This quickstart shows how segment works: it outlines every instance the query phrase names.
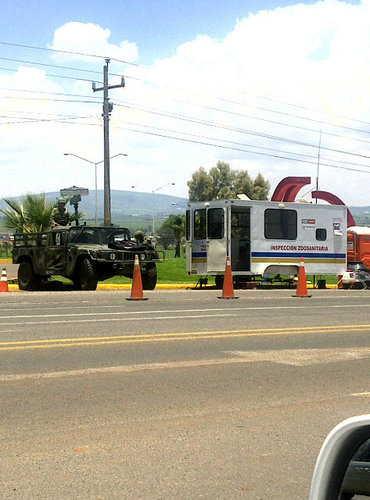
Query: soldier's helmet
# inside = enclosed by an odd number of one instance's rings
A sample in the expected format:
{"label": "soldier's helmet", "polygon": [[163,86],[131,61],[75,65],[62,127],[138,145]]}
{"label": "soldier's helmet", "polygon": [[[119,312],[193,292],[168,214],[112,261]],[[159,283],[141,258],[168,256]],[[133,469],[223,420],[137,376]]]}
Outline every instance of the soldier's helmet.
{"label": "soldier's helmet", "polygon": [[139,230],[137,230],[136,232],[135,230],[134,236],[135,234],[135,239],[139,242],[143,242],[144,240],[144,235],[143,231]]}
{"label": "soldier's helmet", "polygon": [[63,198],[59,198],[58,200],[58,204],[66,204],[66,200]]}

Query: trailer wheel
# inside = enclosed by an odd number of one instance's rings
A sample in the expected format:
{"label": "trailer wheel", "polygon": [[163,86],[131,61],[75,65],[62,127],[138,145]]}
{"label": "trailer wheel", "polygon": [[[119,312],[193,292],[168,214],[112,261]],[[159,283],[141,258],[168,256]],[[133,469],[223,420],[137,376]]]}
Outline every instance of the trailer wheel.
{"label": "trailer wheel", "polygon": [[91,262],[88,258],[83,258],[80,263],[78,267],[76,278],[74,281],[77,285],[80,290],[96,290],[97,284],[97,278],[95,274],[93,266]]}
{"label": "trailer wheel", "polygon": [[24,290],[31,291],[37,290],[40,286],[41,281],[39,276],[36,274],[34,272],[32,264],[29,260],[24,260],[19,264],[18,275],[18,285],[20,290]]}

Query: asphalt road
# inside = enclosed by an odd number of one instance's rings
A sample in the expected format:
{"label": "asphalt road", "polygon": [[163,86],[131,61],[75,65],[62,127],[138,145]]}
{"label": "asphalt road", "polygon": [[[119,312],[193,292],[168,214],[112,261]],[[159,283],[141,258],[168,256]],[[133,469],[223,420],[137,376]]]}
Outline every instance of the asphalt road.
{"label": "asphalt road", "polygon": [[147,301],[127,301],[128,291],[102,292],[0,293],[0,456],[1,462],[0,499],[196,499],[306,499],[314,464],[323,439],[335,424],[347,417],[369,412],[370,392],[370,299],[370,291],[314,290],[311,298],[293,298],[290,290],[237,292],[238,300],[219,300],[220,291],[146,291]]}

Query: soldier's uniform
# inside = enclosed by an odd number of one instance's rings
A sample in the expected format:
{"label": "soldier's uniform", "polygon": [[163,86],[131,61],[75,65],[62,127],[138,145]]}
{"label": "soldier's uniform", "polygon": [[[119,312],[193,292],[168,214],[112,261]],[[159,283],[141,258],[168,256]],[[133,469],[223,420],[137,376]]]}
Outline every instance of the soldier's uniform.
{"label": "soldier's uniform", "polygon": [[68,211],[65,207],[65,203],[66,203],[64,199],[59,199],[58,202],[58,206],[52,210],[52,218],[54,225],[66,226],[69,225],[70,221],[70,215]]}

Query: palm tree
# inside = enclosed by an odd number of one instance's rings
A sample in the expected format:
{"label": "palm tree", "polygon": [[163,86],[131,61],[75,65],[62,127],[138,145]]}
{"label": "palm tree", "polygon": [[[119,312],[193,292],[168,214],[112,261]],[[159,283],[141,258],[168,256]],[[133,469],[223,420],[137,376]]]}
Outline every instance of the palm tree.
{"label": "palm tree", "polygon": [[45,194],[27,194],[23,200],[19,201],[9,198],[5,198],[4,200],[10,208],[8,209],[0,209],[0,211],[4,217],[4,226],[8,229],[12,230],[17,233],[27,232],[25,233],[41,232],[50,229],[51,225],[51,214],[54,207],[54,204],[45,200]]}
{"label": "palm tree", "polygon": [[171,214],[163,223],[162,227],[170,229],[172,231],[175,241],[175,252],[174,257],[180,257],[180,247],[181,239],[185,233],[185,217],[182,215],[175,215]]}

